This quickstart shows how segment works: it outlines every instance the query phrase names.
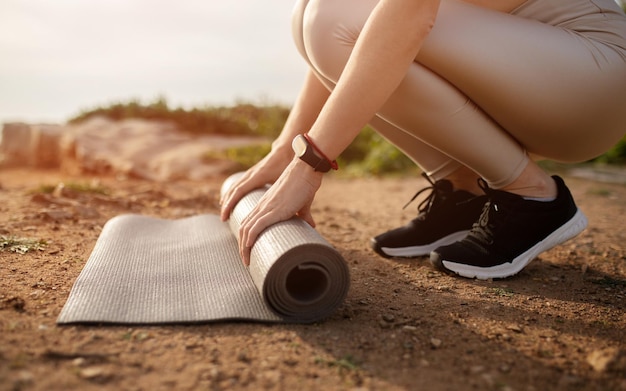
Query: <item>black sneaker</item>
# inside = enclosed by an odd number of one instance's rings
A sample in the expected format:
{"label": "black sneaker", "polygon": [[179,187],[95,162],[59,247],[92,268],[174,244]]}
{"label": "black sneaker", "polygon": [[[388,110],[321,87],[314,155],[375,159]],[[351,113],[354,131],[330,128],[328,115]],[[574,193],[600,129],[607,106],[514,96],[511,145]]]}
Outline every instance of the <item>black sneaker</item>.
{"label": "black sneaker", "polygon": [[435,267],[470,278],[484,279],[509,277],[519,272],[541,253],[578,235],[587,225],[587,220],[583,213],[578,210],[568,189],[560,177],[553,175],[558,191],[557,199],[550,202],[527,200],[520,196],[503,191],[490,189],[483,180],[481,184],[489,198],[480,217],[464,240],[438,248],[431,253],[430,261]]}
{"label": "black sneaker", "polygon": [[418,191],[413,197],[409,203],[425,191],[431,190],[431,194],[418,205],[418,216],[406,225],[381,234],[371,239],[371,246],[376,252],[384,257],[414,257],[427,255],[433,250],[441,246],[452,243],[465,237],[480,214],[483,206],[488,198],[484,195],[478,196],[463,190],[454,190],[451,182],[447,180],[439,180],[433,183],[427,175],[421,174],[429,181],[431,186]]}

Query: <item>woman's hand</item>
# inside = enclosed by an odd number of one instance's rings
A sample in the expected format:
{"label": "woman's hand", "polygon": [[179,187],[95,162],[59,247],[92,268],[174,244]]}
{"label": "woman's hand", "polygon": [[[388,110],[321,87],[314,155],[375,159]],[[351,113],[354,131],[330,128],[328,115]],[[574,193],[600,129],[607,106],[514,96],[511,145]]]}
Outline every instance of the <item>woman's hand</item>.
{"label": "woman's hand", "polygon": [[295,136],[311,128],[330,93],[311,70],[306,75],[304,83],[294,105],[291,110],[279,137],[272,143],[272,151],[264,158],[246,172],[227,192],[221,199],[221,219],[224,221],[228,219],[232,210],[242,197],[253,190],[275,182],[291,161],[294,155],[291,146],[292,141]]}
{"label": "woman's hand", "polygon": [[260,233],[268,227],[278,222],[297,216],[301,218],[314,228],[315,224],[310,211],[315,194],[321,185],[323,173],[315,172],[312,167],[299,159],[293,159],[289,165],[278,179],[263,196],[257,205],[242,222],[239,231],[239,239],[240,254],[245,265],[249,265],[250,259],[250,250]]}
{"label": "woman's hand", "polygon": [[248,170],[244,174],[237,182],[233,184],[220,200],[221,208],[221,220],[226,222],[236,204],[248,193],[253,190],[275,182],[291,161],[293,156],[291,148],[286,149],[274,149],[261,160]]}

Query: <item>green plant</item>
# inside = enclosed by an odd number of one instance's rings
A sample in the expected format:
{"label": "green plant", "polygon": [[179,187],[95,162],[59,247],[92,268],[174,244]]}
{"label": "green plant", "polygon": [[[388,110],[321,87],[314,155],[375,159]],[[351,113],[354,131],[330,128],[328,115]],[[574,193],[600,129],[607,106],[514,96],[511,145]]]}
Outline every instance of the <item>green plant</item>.
{"label": "green plant", "polygon": [[83,111],[68,121],[72,123],[79,123],[95,116],[102,116],[115,120],[134,118],[172,122],[179,130],[195,134],[213,134],[236,135],[252,134],[273,137],[280,133],[289,113],[289,108],[280,105],[272,104],[258,106],[248,103],[239,103],[231,107],[210,107],[186,109],[181,107],[171,108],[164,97],[159,97],[152,102],[145,104],[135,100],[113,103],[107,106],[91,108]]}
{"label": "green plant", "polygon": [[508,288],[493,287],[487,289],[487,295],[492,295],[502,297],[511,297],[515,295],[514,291]]}
{"label": "green plant", "polygon": [[606,152],[600,156],[592,160],[593,161],[598,163],[611,164],[622,164],[626,163],[626,134],[621,140],[616,143],[613,147]]}
{"label": "green plant", "polygon": [[352,174],[359,175],[367,174],[376,175],[398,172],[404,172],[416,168],[416,164],[394,146],[373,130],[370,126],[366,126],[351,144],[341,155],[338,160],[340,165],[349,167],[348,171]]}
{"label": "green plant", "polygon": [[338,368],[340,370],[346,370],[350,371],[358,369],[358,365],[354,358],[350,355],[347,355],[341,358],[333,360],[327,360],[323,358],[319,357],[315,357],[315,363],[318,364],[325,365],[325,366]]}
{"label": "green plant", "polygon": [[[251,103],[239,102],[231,106],[194,108],[190,109],[171,107],[164,97],[159,97],[152,102],[145,104],[137,100],[133,100],[85,110],[69,121],[73,124],[95,116],[103,116],[116,120],[131,118],[138,118],[170,122],[182,131],[194,134],[254,135],[272,139],[280,134],[290,112],[290,108],[276,104],[268,104],[256,105]],[[343,172],[353,175],[381,175],[391,173],[405,173],[416,169],[416,165],[398,149],[379,135],[367,125],[338,159]],[[626,164],[626,135],[615,146],[602,155],[590,161],[609,164]],[[232,155],[244,167],[249,167],[261,158],[266,153],[259,153],[254,146],[251,150],[233,151],[226,152],[226,158]],[[250,156],[245,156],[247,152],[251,152]],[[216,158],[214,155],[207,158]]]}
{"label": "green plant", "polygon": [[603,278],[590,281],[592,282],[592,283],[609,287],[626,287],[626,280],[622,279],[616,279],[608,276],[604,276]]}
{"label": "green plant", "polygon": [[259,144],[237,147],[228,148],[224,150],[212,151],[207,152],[204,156],[204,159],[208,161],[213,160],[228,160],[236,163],[244,170],[251,167],[271,151],[271,143],[265,143],[263,144]]}
{"label": "green plant", "polygon": [[41,185],[36,189],[31,191],[31,193],[39,193],[50,194],[54,192],[57,188],[62,188],[70,190],[75,192],[82,193],[89,193],[96,194],[107,195],[111,192],[106,187],[93,183],[89,183],[71,182],[66,184],[65,183],[61,183],[57,185]]}
{"label": "green plant", "polygon": [[20,254],[24,254],[30,251],[43,250],[47,244],[45,241],[38,239],[26,238],[11,236],[6,236],[2,235],[0,238],[0,250],[5,251],[14,252]]}

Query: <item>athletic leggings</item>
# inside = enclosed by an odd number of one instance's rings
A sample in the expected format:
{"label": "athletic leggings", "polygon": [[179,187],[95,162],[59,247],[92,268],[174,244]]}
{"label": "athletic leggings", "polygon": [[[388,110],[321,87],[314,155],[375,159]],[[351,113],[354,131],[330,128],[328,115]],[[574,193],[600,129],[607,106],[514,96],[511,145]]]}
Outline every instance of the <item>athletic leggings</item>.
{"label": "athletic leggings", "polygon": [[[370,122],[372,127],[411,158],[434,180],[443,178],[462,166],[470,168],[495,188],[504,187],[516,179],[529,161],[529,155],[567,162],[584,161],[603,153],[618,141],[626,131],[626,16],[613,0],[530,0],[510,13],[494,11],[456,0],[442,0],[435,24],[403,81]],[[363,26],[378,0],[299,0],[295,6],[292,24],[297,48],[324,85],[332,91],[345,65]]]}

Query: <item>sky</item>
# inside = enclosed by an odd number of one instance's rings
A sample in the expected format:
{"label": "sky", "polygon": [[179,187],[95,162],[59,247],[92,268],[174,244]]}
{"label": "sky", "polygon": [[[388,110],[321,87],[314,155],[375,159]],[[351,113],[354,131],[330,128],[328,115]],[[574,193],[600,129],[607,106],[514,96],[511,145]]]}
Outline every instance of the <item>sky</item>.
{"label": "sky", "polygon": [[234,104],[239,101],[292,104],[303,79],[306,67],[293,45],[290,22],[294,0],[88,0],[0,0],[0,122],[61,123],[82,111],[98,106],[135,99],[148,103],[160,97],[165,97],[171,106],[196,107]]}

